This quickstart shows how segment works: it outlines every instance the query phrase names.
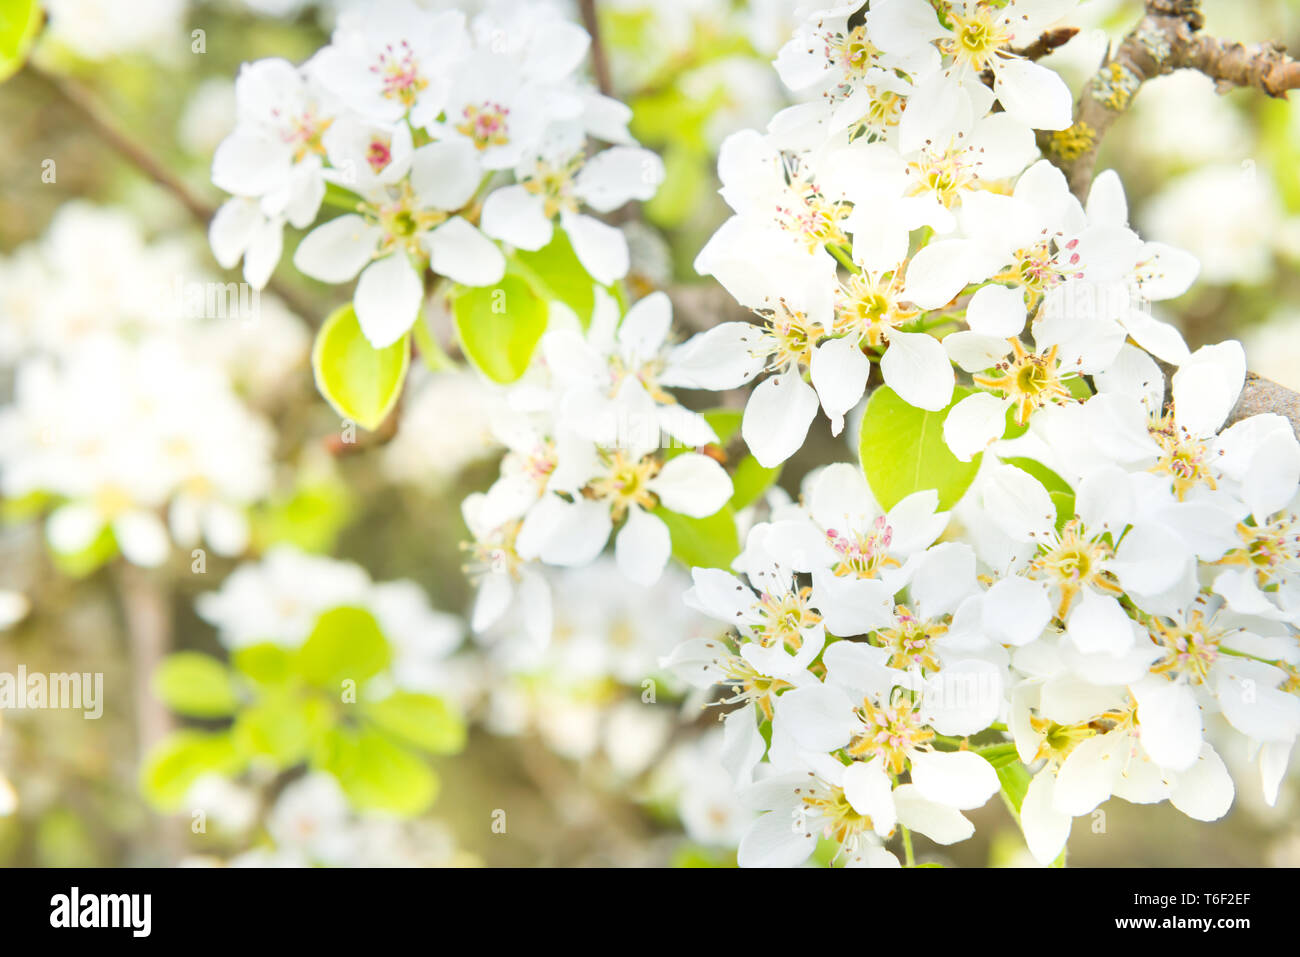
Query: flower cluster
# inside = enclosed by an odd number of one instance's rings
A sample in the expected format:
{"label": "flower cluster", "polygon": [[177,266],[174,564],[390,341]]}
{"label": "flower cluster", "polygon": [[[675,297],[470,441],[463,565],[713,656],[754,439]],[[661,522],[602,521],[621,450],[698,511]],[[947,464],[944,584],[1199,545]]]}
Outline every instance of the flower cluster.
{"label": "flower cluster", "polygon": [[[367,340],[378,349],[396,342],[412,327],[424,296],[426,271],[467,286],[492,286],[504,277],[508,260],[500,245],[534,251],[548,245],[558,224],[585,268],[601,284],[613,283],[628,271],[628,249],[623,234],[583,210],[602,213],[653,195],[664,174],[658,157],[632,144],[626,107],[594,91],[574,76],[586,55],[590,37],[547,4],[496,2],[469,21],[461,11],[430,12],[406,0],[387,0],[341,13],[330,43],[299,67],[277,58],[245,64],[236,83],[237,125],[213,156],[212,182],[232,195],[214,218],[209,235],[217,260],[229,268],[243,258],[246,280],[261,288],[281,257],[285,224],[304,229],[315,223],[323,203],[349,211],[315,227],[294,251],[294,263],[301,272],[329,284],[357,280],[354,311]],[[588,154],[588,135],[614,145]]]}
{"label": "flower cluster", "polygon": [[[360,815],[350,806],[347,797],[331,774],[309,773],[290,782],[280,791],[259,822],[259,793],[215,774],[204,775],[191,788],[186,801],[212,823],[219,837],[251,839],[252,846],[226,858],[201,853],[181,860],[184,867],[370,867],[374,866],[429,867],[479,866],[476,857],[458,848],[452,832],[436,820],[403,821],[380,815]],[[264,830],[259,836],[253,826],[261,822]]]}
{"label": "flower cluster", "polygon": [[487,490],[465,500],[462,513],[474,539],[468,571],[481,582],[472,622],[476,632],[490,627],[504,615],[516,597],[527,611],[521,620],[537,641],[544,644],[551,629],[550,594],[533,561],[566,568],[592,564],[613,535],[617,565],[633,583],[649,587],[659,580],[672,554],[673,540],[668,522],[707,518],[725,509],[735,490],[727,470],[703,450],[717,448],[719,437],[706,416],[680,405],[668,387],[697,384],[700,373],[691,366],[696,339],[674,346],[669,340],[672,306],[661,291],[639,300],[621,317],[618,301],[598,288],[591,323],[585,331],[571,316],[554,313],[531,370],[508,390],[494,429],[506,450],[499,479]]}
{"label": "flower cluster", "polygon": [[556,569],[546,573],[553,597],[551,641],[541,647],[517,619],[532,610],[521,607],[479,637],[487,674],[484,725],[494,733],[512,735],[535,734],[549,749],[562,756],[586,761],[601,753],[623,784],[626,776],[641,772],[667,742],[674,723],[673,701],[685,687],[660,668],[659,659],[687,636],[719,628],[681,603],[680,596],[690,583],[686,572],[671,567],[653,589],[630,588],[614,561],[605,557],[582,569]]}
{"label": "flower cluster", "polygon": [[47,0],[44,6],[50,20],[48,41],[88,61],[100,61],[124,55],[147,53],[161,60],[175,60],[181,52],[190,47],[190,39],[183,30],[188,4],[185,0],[147,0],[135,5],[123,5],[107,0]]}
{"label": "flower cluster", "polygon": [[[22,248],[1,264],[0,363],[13,370],[14,400],[0,412],[0,485],[6,498],[25,501],[35,511],[50,510],[46,536],[55,552],[73,557],[114,545],[134,564],[157,565],[169,556],[172,540],[188,550],[204,541],[221,555],[240,555],[250,540],[246,508],[266,498],[272,487],[273,433],[259,406],[272,402],[286,371],[304,361],[308,339],[299,321],[272,299],[244,302],[198,267],[190,250],[169,242],[147,243],[127,216],[72,203],[59,212],[44,240]],[[246,344],[255,333],[262,348],[253,356]]]}
{"label": "flower cluster", "polygon": [[[948,845],[974,833],[967,814],[1001,791],[1041,864],[1060,859],[1074,819],[1110,798],[1171,805],[1198,821],[1222,817],[1236,790],[1215,745],[1236,734],[1256,756],[1265,800],[1274,802],[1300,725],[1300,441],[1280,415],[1233,416],[1247,371],[1238,342],[1192,348],[1154,305],[1187,292],[1201,268],[1192,254],[1138,236],[1117,174],[1103,171],[1079,197],[1038,143],[1072,143],[1073,98],[1064,81],[1031,57],[1038,37],[1073,12],[1075,0],[858,0],[804,16],[774,64],[797,104],[720,144],[720,194],[733,213],[700,250],[694,268],[715,279],[758,320],[727,321],[678,342],[666,293],[630,296],[627,234],[596,217],[655,194],[665,169],[627,135],[628,111],[575,79],[590,39],[545,4],[493,3],[472,19],[395,0],[342,16],[330,44],[299,68],[275,59],[246,65],[238,80],[239,123],[214,157],[213,181],[232,194],[210,229],[216,257],[260,287],[280,257],[284,226],[312,227],[323,204],[348,211],[313,228],[293,254],[300,272],[329,283],[357,282],[352,310],[361,335],[400,370],[356,390],[346,309],[327,322],[317,346],[316,380],[341,412],[358,393],[385,392],[357,418],[372,429],[392,412],[406,374],[407,340],[435,275],[456,284],[446,299],[462,352],[501,392],[489,428],[505,451],[497,481],[464,501],[475,632],[507,631],[496,652],[542,670],[565,657],[550,586],[602,588],[604,578],[539,570],[611,567],[637,586],[663,585],[671,556],[694,568],[686,605],[717,623],[716,636],[688,638],[660,662],[725,712],[722,727],[677,757],[714,770],[680,795],[681,814],[707,843],[738,835],[741,865],[799,865],[826,839],[839,861],[875,867],[914,862],[911,831]],[[806,445],[820,408],[837,436],[854,416],[858,462],[826,465],[803,477],[797,502],[770,487]],[[735,391],[755,383],[743,407],[695,411],[674,390]],[[551,732],[577,755],[595,749],[591,720]],[[440,345],[425,322],[412,333],[422,356]],[[609,648],[579,641],[593,669]],[[342,580],[328,589],[331,603],[355,588]]]}
{"label": "flower cluster", "polygon": [[[1146,304],[1185,292],[1197,273],[1192,257],[1141,239],[1129,228],[1122,190],[1113,175],[1099,177],[1085,212],[1048,160],[1036,161],[1034,129],[1058,129],[1070,123],[1070,98],[1058,76],[1006,49],[1037,37],[1044,14],[1020,7],[1051,7],[1056,19],[1061,4],[955,5],[945,26],[923,0],[878,4],[862,16],[844,7],[813,15],[776,61],[792,89],[820,91],[820,97],[777,114],[766,134],[744,130],[725,142],[718,162],[724,197],[735,213],[702,250],[695,264],[763,318],[761,326],[726,324],[715,329],[700,360],[731,369],[737,383],[771,373],[754,391],[745,426],[745,439],[764,465],[778,464],[800,447],[820,404],[836,432],[863,395],[873,363],[888,386],[917,408],[943,411],[954,397],[953,363],[972,373],[998,368],[981,383],[990,395],[969,400],[959,416],[955,452],[965,459],[1001,435],[999,398],[1014,404],[1019,423],[1044,403],[1070,401],[1067,379],[1105,370],[1128,335],[1166,361],[1181,362],[1188,350],[1173,328],[1150,317]],[[1017,346],[1028,321],[1034,342]],[[979,79],[984,69],[995,74],[992,90]]]}
{"label": "flower cluster", "polygon": [[722,145],[722,194],[734,213],[698,255],[697,270],[715,277],[761,321],[722,323],[679,348],[694,387],[732,388],[764,376],[745,407],[742,436],[761,466],[777,466],[801,450],[820,406],[837,434],[873,384],[862,425],[860,464],[827,465],[805,477],[799,502],[779,505],[751,529],[730,570],[696,567],[688,604],[734,629],[729,638],[685,641],[665,663],[727,707],[721,756],[744,807],[760,813],[739,843],[741,865],[791,866],[808,859],[822,837],[851,865],[897,866],[887,842],[901,831],[909,864],[912,830],[945,845],[974,833],[965,814],[1001,791],[1016,810],[1032,854],[1045,865],[1062,854],[1073,820],[1113,796],[1137,803],[1168,802],[1192,818],[1212,821],[1227,812],[1236,789],[1211,740],[1234,731],[1256,752],[1265,799],[1273,803],[1300,725],[1300,446],[1288,420],[1268,413],[1227,424],[1246,377],[1245,353],[1235,341],[1193,350],[1150,306],[1186,292],[1199,270],[1194,257],[1135,234],[1118,176],[1103,172],[1080,204],[1055,166],[1038,156],[1034,131],[1069,127],[1072,98],[1059,77],[1019,54],[1074,4],[880,1],[812,13],[775,61],[782,80],[807,101],[776,114],[766,132],[742,131]]}

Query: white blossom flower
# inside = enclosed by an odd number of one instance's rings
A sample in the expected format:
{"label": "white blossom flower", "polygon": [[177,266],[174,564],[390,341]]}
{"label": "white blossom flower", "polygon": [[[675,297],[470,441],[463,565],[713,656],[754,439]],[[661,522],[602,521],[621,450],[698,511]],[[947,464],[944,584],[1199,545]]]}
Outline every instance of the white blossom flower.
{"label": "white blossom flower", "polygon": [[1006,113],[1024,124],[1038,129],[1065,130],[1072,122],[1073,99],[1066,84],[1052,71],[1017,54],[1076,6],[1075,0],[1014,0],[997,7],[973,0],[960,0],[949,7],[944,23],[939,20],[934,8],[923,0],[881,0],[871,8],[869,27],[874,42],[887,53],[906,57],[934,43],[945,59],[945,68],[931,73],[909,97],[909,112],[900,131],[902,149],[909,149],[926,139],[942,139],[961,129],[962,120],[969,119],[982,72],[990,70],[994,76],[993,91]]}
{"label": "white blossom flower", "polygon": [[681,405],[664,387],[691,373],[676,362],[684,353],[667,346],[673,310],[666,294],[657,291],[634,303],[620,321],[616,302],[602,289],[596,288],[594,314],[585,336],[573,329],[558,329],[546,332],[540,347],[552,378],[552,388],[560,393],[556,413],[557,430],[574,433],[604,447],[658,446],[661,432],[691,449],[718,441],[716,433],[703,417]]}
{"label": "white blossom flower", "polygon": [[410,155],[410,177],[397,186],[382,187],[368,197],[360,213],[345,214],[320,225],[302,241],[294,255],[294,263],[303,273],[326,282],[345,282],[360,274],[353,304],[364,335],[377,348],[389,346],[407,332],[415,319],[424,295],[422,268],[425,264],[438,273],[468,285],[488,286],[503,278],[506,260],[497,245],[456,212],[469,202],[480,185],[481,171],[475,149],[465,142],[447,141],[421,146]]}
{"label": "white blossom flower", "polygon": [[550,588],[538,570],[527,566],[522,560],[517,548],[520,520],[500,519],[490,512],[486,496],[478,494],[467,497],[462,504],[462,514],[474,540],[468,547],[474,558],[465,568],[472,580],[477,579],[478,589],[470,619],[471,628],[476,632],[483,632],[498,622],[517,603],[525,631],[536,644],[545,646],[550,640],[553,623],[552,598]]}
{"label": "white blossom flower", "polygon": [[607,286],[626,274],[629,264],[627,241],[617,229],[579,210],[583,204],[600,213],[612,212],[632,200],[651,199],[665,176],[662,162],[653,152],[632,146],[613,146],[587,159],[583,154],[582,129],[573,123],[556,125],[534,153],[525,156],[515,168],[517,183],[494,190],[484,201],[481,224],[485,233],[523,250],[539,250],[551,241],[557,217],[579,260],[596,281]]}
{"label": "white blossom flower", "polygon": [[898,867],[899,861],[882,846],[880,832],[892,833],[895,813],[886,778],[882,794],[880,780],[864,763],[845,766],[830,760],[820,764],[818,772],[793,772],[756,782],[740,796],[745,807],[761,812],[739,843],[738,862],[741,867],[795,867],[805,862],[815,848],[819,835],[835,840],[849,866]]}
{"label": "white blossom flower", "polygon": [[851,3],[811,12],[803,18],[773,63],[783,82],[793,91],[812,98],[773,117],[773,132],[780,128],[783,138],[797,131],[804,137],[816,134],[828,140],[840,132],[864,130],[870,135],[884,138],[897,126],[913,81],[938,69],[940,58],[935,48],[919,46],[898,57],[884,52],[873,42],[872,27],[873,16],[869,8],[863,16],[860,5]]}
{"label": "white blossom flower", "polygon": [[[516,545],[521,556],[563,566],[587,564],[602,550],[616,523],[623,522],[615,538],[617,563],[631,581],[650,586],[660,577],[672,551],[668,526],[652,511],[659,505],[689,517],[704,518],[717,512],[733,494],[731,480],[716,461],[700,453],[686,452],[663,461],[641,449],[602,449],[594,445],[574,446],[576,454],[550,477],[550,490],[525,516]],[[553,493],[572,494],[572,501]]]}
{"label": "white blossom flower", "polygon": [[469,42],[464,15],[458,11],[429,12],[407,0],[384,0],[363,9],[346,11],[340,18],[329,45],[318,54],[314,62],[322,82],[342,101],[366,118],[381,123],[393,123],[407,117],[414,127],[427,127],[442,112],[449,89],[448,68],[467,54]]}

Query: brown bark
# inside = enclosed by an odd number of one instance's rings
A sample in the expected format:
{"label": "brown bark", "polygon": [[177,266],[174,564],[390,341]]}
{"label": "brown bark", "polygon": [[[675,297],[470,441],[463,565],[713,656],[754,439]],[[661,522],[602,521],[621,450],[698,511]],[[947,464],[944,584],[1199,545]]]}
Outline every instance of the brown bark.
{"label": "brown bark", "polygon": [[[1042,136],[1047,155],[1065,174],[1073,193],[1084,202],[1091,186],[1100,142],[1113,123],[1127,110],[1143,82],[1182,69],[1194,69],[1214,79],[1221,92],[1238,87],[1253,87],[1272,97],[1285,97],[1289,90],[1300,86],[1300,62],[1292,59],[1281,45],[1272,42],[1247,46],[1200,33],[1204,22],[1199,0],[1146,0],[1143,17],[1106,58],[1082,91],[1075,108],[1073,125],[1067,130]],[[1300,397],[1297,393],[1250,372],[1227,425],[1261,412],[1277,412],[1290,420],[1293,430],[1300,436]]]}
{"label": "brown bark", "polygon": [[1253,415],[1270,412],[1282,415],[1290,421],[1294,432],[1300,437],[1300,394],[1248,371],[1242,392],[1237,403],[1225,423],[1225,427]]}
{"label": "brown bark", "polygon": [[1045,137],[1050,158],[1065,172],[1072,190],[1082,201],[1091,185],[1099,143],[1112,124],[1126,111],[1142,82],[1183,69],[1195,69],[1215,80],[1221,90],[1248,86],[1275,97],[1285,97],[1289,90],[1300,86],[1300,63],[1287,55],[1282,45],[1272,42],[1248,46],[1202,34],[1203,19],[1199,0],[1147,0],[1143,17],[1106,58],[1082,92],[1075,108],[1074,123],[1069,129]]}

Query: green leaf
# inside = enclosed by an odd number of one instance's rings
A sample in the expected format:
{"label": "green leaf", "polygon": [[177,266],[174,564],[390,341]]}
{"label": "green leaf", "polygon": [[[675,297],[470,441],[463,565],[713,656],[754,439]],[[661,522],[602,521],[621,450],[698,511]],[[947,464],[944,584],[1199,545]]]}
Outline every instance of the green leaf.
{"label": "green leaf", "polygon": [[243,648],[232,654],[232,664],[238,671],[259,684],[272,686],[282,684],[288,681],[292,673],[292,658],[289,651],[268,641]]}
{"label": "green leaf", "polygon": [[689,844],[677,849],[672,858],[671,867],[680,869],[699,868],[733,868],[737,866],[735,851]]}
{"label": "green leaf", "polygon": [[1074,494],[1068,494],[1057,491],[1050,491],[1049,496],[1055,507],[1057,517],[1054,526],[1059,530],[1064,527],[1065,523],[1074,517],[1076,500]]}
{"label": "green leaf", "polygon": [[1071,376],[1064,379],[1064,383],[1071,394],[1075,399],[1086,400],[1093,395],[1093,391],[1090,387],[1086,379],[1082,376]]}
{"label": "green leaf", "polygon": [[458,368],[457,362],[448,355],[430,329],[425,315],[422,311],[418,316],[412,328],[412,334],[421,360],[427,368],[435,372],[454,370]]}
{"label": "green leaf", "polygon": [[738,433],[741,427],[743,418],[743,409],[718,408],[701,412],[702,416],[714,430],[718,437],[721,445],[726,446]]}
{"label": "green leaf", "polygon": [[434,753],[443,754],[456,753],[464,747],[466,736],[465,724],[460,715],[443,700],[429,695],[407,692],[397,692],[381,700],[367,703],[363,707],[364,715],[379,728],[408,745]]}
{"label": "green leaf", "polygon": [[324,205],[352,213],[357,213],[362,201],[360,196],[336,183],[331,182],[326,184],[325,192],[322,201]]}
{"label": "green leaf", "polygon": [[146,798],[157,807],[173,811],[179,806],[197,779],[207,773],[234,775],[241,771],[245,763],[235,747],[228,732],[212,734],[193,731],[182,731],[170,735],[153,748],[142,765],[140,776],[141,789]]}
{"label": "green leaf", "polygon": [[296,669],[310,684],[335,693],[340,691],[345,681],[352,681],[358,687],[385,668],[390,660],[390,648],[374,617],[367,610],[351,607],[340,607],[324,613],[317,621],[312,633],[296,654]]}
{"label": "green leaf", "polygon": [[1014,404],[1009,404],[1007,408],[1005,417],[1006,425],[1002,438],[1005,440],[1009,440],[1021,437],[1027,433],[1029,428],[1029,423],[1027,420],[1023,425],[1016,422],[1016,412]]}
{"label": "green leaf", "polygon": [[733,511],[730,506],[725,506],[712,516],[700,519],[685,516],[660,506],[653,511],[668,527],[671,538],[673,555],[687,567],[702,567],[727,569],[741,549]]}
{"label": "green leaf", "polygon": [[326,735],[315,762],[316,766],[334,775],[354,807],[364,810],[378,810],[405,816],[413,816],[426,810],[433,801],[439,789],[439,778],[420,758],[394,743],[380,731],[336,728]]}
{"label": "green leaf", "polygon": [[322,553],[330,552],[338,535],[348,521],[352,491],[343,481],[312,479],[283,497],[277,497],[254,511],[252,518],[253,538],[256,552],[264,552],[273,544],[289,543],[304,551]]}
{"label": "green leaf", "polygon": [[327,705],[318,698],[300,699],[272,698],[240,712],[232,729],[232,737],[240,752],[249,757],[270,758],[280,770],[290,767],[306,759],[313,750],[315,744],[332,724],[333,718]]}
{"label": "green leaf", "polygon": [[94,541],[78,552],[59,552],[51,547],[51,556],[58,570],[64,575],[70,578],[82,578],[92,573],[112,559],[118,554],[118,547],[110,525],[105,525]]}
{"label": "green leaf", "polygon": [[1018,760],[1018,753],[1013,742],[1000,742],[995,744],[985,745],[974,749],[974,753],[978,754],[993,765],[995,769],[1013,763]]}
{"label": "green leaf", "polygon": [[699,158],[708,154],[709,148],[705,133],[705,125],[717,108],[724,105],[729,97],[726,90],[720,82],[707,92],[693,90],[688,94],[677,87],[635,98],[629,103],[633,111],[631,130],[638,141],[653,141],[667,144],[666,154],[680,149]]}
{"label": "green leaf", "polygon": [[[1004,802],[1020,827],[1020,812],[1033,776],[1027,767],[1018,758],[1012,745],[1012,756],[1010,760],[993,761],[1000,784],[1000,792]],[[1065,867],[1067,851],[1064,847],[1061,852],[1050,866],[1054,868]],[[985,753],[986,749],[982,749],[980,753]]]}
{"label": "green leaf", "polygon": [[1001,793],[1009,807],[1018,818],[1020,810],[1027,792],[1032,776],[1026,766],[1018,761],[1013,761],[996,768],[1001,787]]}
{"label": "green leaf", "polygon": [[654,197],[645,204],[644,213],[652,223],[663,228],[671,228],[679,226],[698,210],[711,172],[708,153],[675,144],[664,150],[665,178]]}
{"label": "green leaf", "polygon": [[458,338],[465,354],[474,365],[495,382],[506,384],[517,380],[528,367],[536,347],[547,326],[548,306],[527,281],[517,276],[509,275],[493,287],[455,287],[451,295]]}
{"label": "green leaf", "polygon": [[908,495],[921,490],[933,489],[938,492],[940,511],[952,508],[966,491],[977,473],[982,454],[975,455],[970,463],[960,462],[949,450],[943,438],[943,423],[952,406],[971,393],[961,385],[954,389],[952,403],[943,410],[932,412],[911,406],[886,385],[872,393],[861,426],[859,450],[861,464],[871,490],[882,508],[888,510]]}
{"label": "green leaf", "polygon": [[739,463],[732,477],[734,490],[730,503],[731,508],[737,512],[758,500],[778,480],[782,469],[781,465],[771,468],[765,468],[751,455],[747,455]]}
{"label": "green leaf", "polygon": [[40,4],[34,0],[5,0],[0,5],[0,82],[6,80],[22,67],[43,20]]}
{"label": "green leaf", "polygon": [[200,718],[226,717],[234,713],[240,704],[231,673],[223,663],[208,655],[196,652],[181,652],[169,656],[159,665],[152,678],[153,691],[171,710],[183,715]]}
{"label": "green leaf", "polygon": [[370,430],[377,428],[392,409],[400,396],[410,361],[408,335],[382,349],[375,349],[363,335],[352,304],[336,309],[327,319],[317,334],[312,357],[315,379],[318,389],[339,414]]}
{"label": "green leaf", "polygon": [[544,300],[561,302],[573,309],[585,328],[591,320],[595,302],[594,293],[596,283],[579,261],[565,232],[557,228],[550,243],[538,251],[515,250],[508,261],[507,271],[528,283],[534,292]]}

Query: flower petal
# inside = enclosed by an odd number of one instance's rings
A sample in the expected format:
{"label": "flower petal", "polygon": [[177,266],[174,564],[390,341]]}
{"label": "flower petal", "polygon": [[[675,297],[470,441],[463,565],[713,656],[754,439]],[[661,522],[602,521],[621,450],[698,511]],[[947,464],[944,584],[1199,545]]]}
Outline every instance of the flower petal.
{"label": "flower petal", "polygon": [[355,292],[354,307],[361,328],[368,341],[377,349],[385,348],[400,339],[409,329],[417,317],[423,295],[423,288],[418,275],[404,252],[399,250],[367,266],[362,273]]}
{"label": "flower petal", "polygon": [[621,231],[589,216],[562,212],[561,222],[572,244],[575,254],[592,278],[603,285],[610,285],[627,274],[630,263],[630,256],[626,239]]}
{"label": "flower petal", "polygon": [[750,395],[742,420],[742,435],[748,447],[760,464],[771,469],[785,461],[801,447],[818,409],[817,394],[794,369],[790,368],[762,381]]}
{"label": "flower petal", "polygon": [[856,341],[849,337],[830,339],[815,348],[810,365],[811,378],[824,410],[832,425],[832,435],[839,435],[844,425],[844,415],[862,399],[870,370],[870,361]]}
{"label": "flower petal", "polygon": [[516,184],[498,188],[485,199],[480,219],[480,227],[488,236],[505,241],[518,248],[528,250],[540,250],[552,240],[554,225],[545,214],[543,200],[529,192],[524,186]]}
{"label": "flower petal", "polygon": [[983,806],[993,794],[999,790],[1000,784],[995,770],[988,760],[971,751],[936,752],[914,751],[911,755],[912,781],[921,797],[962,810],[971,809]]}
{"label": "flower petal", "polygon": [[427,236],[425,242],[430,254],[430,266],[435,271],[467,286],[488,286],[499,282],[505,274],[506,262],[501,250],[494,242],[463,218],[456,216],[446,221]]}
{"label": "flower petal", "polygon": [[628,509],[626,522],[615,540],[615,553],[618,566],[625,576],[637,584],[649,586],[658,581],[671,555],[671,542],[668,528],[660,519],[635,506]]}
{"label": "flower petal", "polygon": [[367,223],[360,215],[345,214],[320,225],[303,239],[294,254],[293,260],[295,267],[308,276],[329,283],[342,283],[353,279],[370,260],[378,245],[382,234],[382,228]]}
{"label": "flower petal", "polygon": [[937,411],[946,407],[951,401],[955,380],[951,362],[941,343],[932,336],[924,333],[903,333],[895,331],[889,336],[889,344],[880,363],[881,370],[886,383],[909,404],[930,411]]}
{"label": "flower petal", "polygon": [[658,496],[665,508],[694,518],[704,518],[717,512],[733,494],[732,480],[719,463],[707,456],[692,451],[674,457],[666,463],[656,477],[647,483],[647,487]]}

